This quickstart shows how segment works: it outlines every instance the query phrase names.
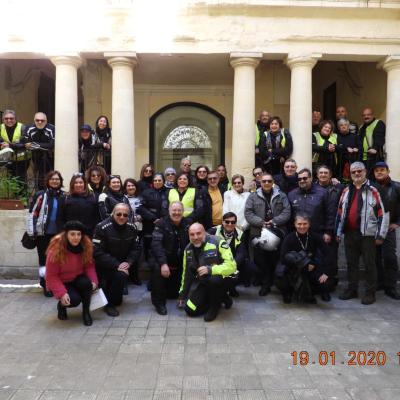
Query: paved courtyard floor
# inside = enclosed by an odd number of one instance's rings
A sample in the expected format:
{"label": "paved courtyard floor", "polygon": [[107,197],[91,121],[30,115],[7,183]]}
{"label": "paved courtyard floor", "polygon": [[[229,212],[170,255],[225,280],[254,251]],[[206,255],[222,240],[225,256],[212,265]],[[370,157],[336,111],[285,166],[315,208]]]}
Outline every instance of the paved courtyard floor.
{"label": "paved courtyard floor", "polygon": [[[238,288],[241,294],[230,311],[222,310],[217,320],[206,324],[202,318],[189,319],[170,301],[167,316],[158,316],[150,303],[150,297],[144,286],[131,286],[118,318],[110,318],[100,310],[93,312],[94,322],[90,328],[81,324],[80,309],[69,310],[69,321],[59,321],[56,316],[56,300],[44,298],[38,288],[0,288],[0,399],[23,400],[105,399],[114,400],[180,399],[295,400],[334,399],[387,400],[400,399],[400,318],[400,302],[389,299],[379,291],[376,304],[369,306],[362,306],[359,300],[339,301],[335,293],[332,302],[315,305],[284,305],[275,291],[263,299],[257,296],[257,288]],[[299,365],[299,351],[308,352],[309,362],[307,366],[293,365],[294,350]],[[352,358],[349,352],[355,352],[355,364],[362,364],[367,361],[386,365],[347,365]],[[306,362],[306,353],[302,353],[302,362]]]}

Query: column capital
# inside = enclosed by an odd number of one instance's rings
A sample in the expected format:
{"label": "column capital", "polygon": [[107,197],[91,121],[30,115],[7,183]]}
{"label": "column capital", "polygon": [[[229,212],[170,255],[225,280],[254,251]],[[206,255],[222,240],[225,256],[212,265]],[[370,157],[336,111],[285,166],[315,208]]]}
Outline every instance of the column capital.
{"label": "column capital", "polygon": [[322,56],[321,54],[316,54],[312,53],[314,54],[304,55],[293,55],[289,54],[285,60],[285,64],[291,69],[297,67],[308,67],[312,69],[316,64],[319,58],[323,57]]}
{"label": "column capital", "polygon": [[378,63],[377,68],[381,68],[385,70],[387,72],[394,69],[400,69],[400,55],[392,55],[387,57],[382,61],[383,62]]}
{"label": "column capital", "polygon": [[54,56],[50,57],[51,62],[57,67],[57,66],[66,65],[72,66],[76,68],[78,68],[82,65],[83,61],[81,57],[78,55],[61,55],[57,56]]}
{"label": "column capital", "polygon": [[239,53],[235,52],[230,54],[230,63],[233,68],[235,68],[239,66],[250,66],[256,68],[258,65],[263,55],[262,53],[256,52],[247,52],[249,53],[243,52]]}
{"label": "column capital", "polygon": [[111,68],[123,66],[126,66],[131,68],[135,68],[138,63],[138,61],[136,53],[132,52],[127,53],[127,52],[112,52],[108,53],[104,53],[104,57],[106,57],[107,61]]}

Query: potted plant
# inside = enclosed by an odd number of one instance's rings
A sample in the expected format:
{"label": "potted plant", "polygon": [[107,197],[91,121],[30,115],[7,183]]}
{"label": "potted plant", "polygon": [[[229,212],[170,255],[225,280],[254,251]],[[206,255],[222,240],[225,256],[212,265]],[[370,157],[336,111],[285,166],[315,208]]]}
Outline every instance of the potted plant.
{"label": "potted plant", "polygon": [[13,176],[9,176],[7,173],[3,173],[0,177],[0,209],[7,210],[17,210],[24,209],[27,200],[26,197],[26,190],[24,182],[17,177]]}

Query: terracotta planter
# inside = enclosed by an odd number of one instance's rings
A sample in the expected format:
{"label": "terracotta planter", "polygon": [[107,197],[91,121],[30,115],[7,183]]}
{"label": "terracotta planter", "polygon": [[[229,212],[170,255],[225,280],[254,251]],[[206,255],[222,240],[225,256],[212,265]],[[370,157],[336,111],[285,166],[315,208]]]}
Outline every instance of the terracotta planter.
{"label": "terracotta planter", "polygon": [[20,210],[24,209],[24,206],[21,200],[17,199],[0,199],[0,209],[5,210]]}

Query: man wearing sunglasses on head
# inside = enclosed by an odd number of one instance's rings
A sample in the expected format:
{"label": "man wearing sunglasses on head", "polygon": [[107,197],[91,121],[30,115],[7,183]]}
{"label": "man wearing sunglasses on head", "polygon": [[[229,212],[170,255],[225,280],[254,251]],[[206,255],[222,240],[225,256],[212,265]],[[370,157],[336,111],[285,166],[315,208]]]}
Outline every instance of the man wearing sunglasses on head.
{"label": "man wearing sunglasses on head", "polygon": [[[272,175],[268,173],[263,173],[261,179],[261,188],[257,189],[256,192],[250,194],[245,205],[245,217],[250,226],[250,240],[260,237],[263,228],[270,229],[275,236],[282,238],[286,230],[286,225],[289,220],[291,215],[289,202],[285,193],[281,192],[278,187],[274,186],[274,181]],[[254,249],[254,261],[259,271],[259,275],[261,282],[260,296],[266,296],[270,291],[273,281],[275,269],[278,260],[279,252],[279,248],[267,250],[255,244]]]}
{"label": "man wearing sunglasses on head", "polygon": [[21,142],[25,144],[25,148],[32,152],[32,159],[34,166],[34,172],[38,183],[39,189],[45,189],[44,184],[44,178],[46,173],[53,169],[54,161],[53,153],[55,142],[55,126],[48,123],[46,114],[42,112],[37,112],[34,117],[34,124],[27,126],[23,134]]}
{"label": "man wearing sunglasses on head", "polygon": [[100,284],[103,289],[108,301],[104,309],[107,314],[112,317],[117,317],[119,313],[116,307],[122,304],[123,291],[129,276],[129,270],[140,257],[140,247],[136,228],[134,224],[129,222],[130,209],[128,205],[123,203],[117,203],[114,208],[111,216],[106,219],[96,226],[93,239],[95,264]]}

